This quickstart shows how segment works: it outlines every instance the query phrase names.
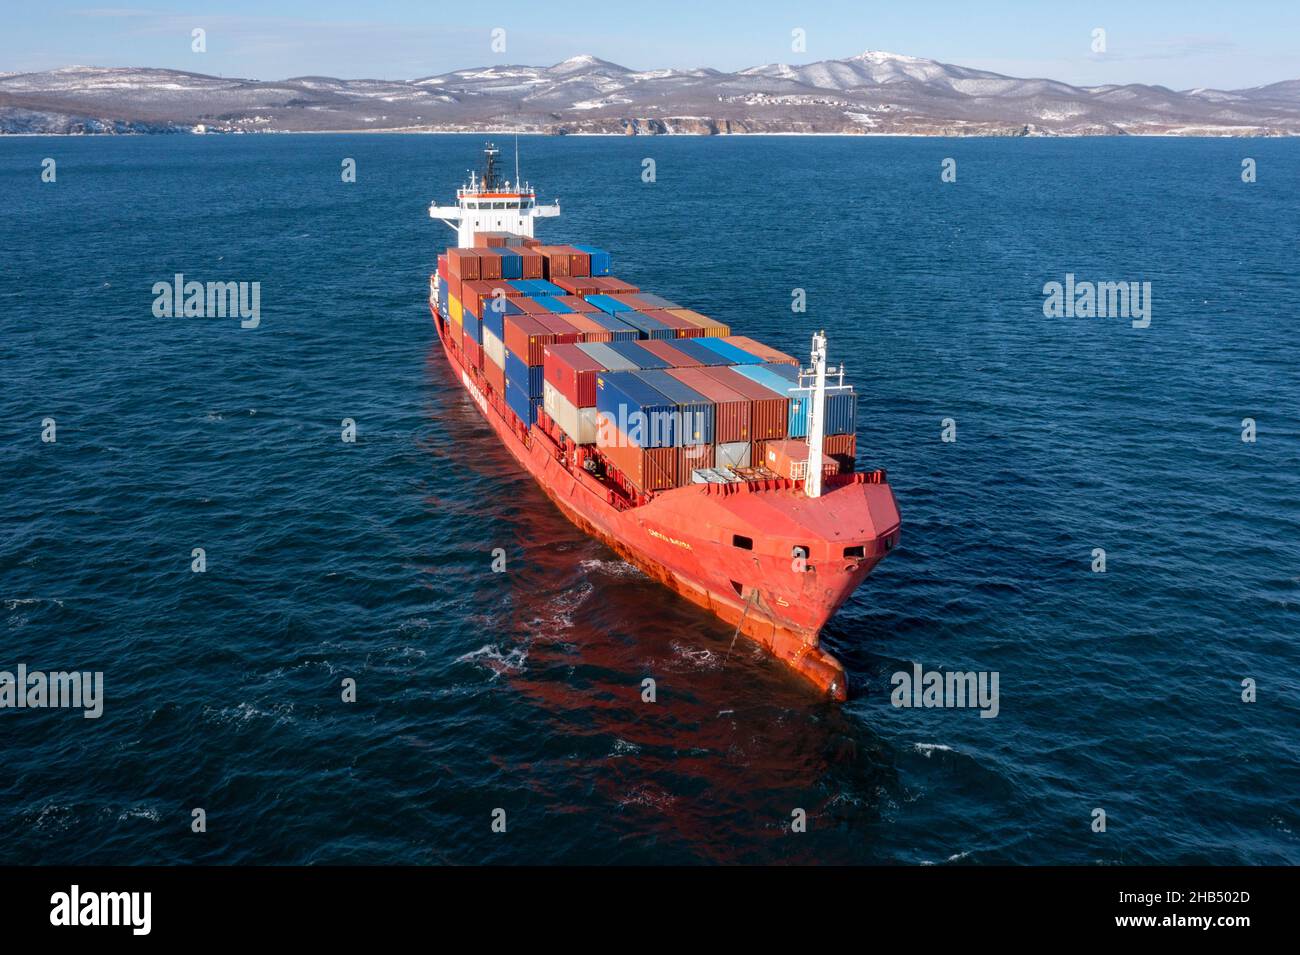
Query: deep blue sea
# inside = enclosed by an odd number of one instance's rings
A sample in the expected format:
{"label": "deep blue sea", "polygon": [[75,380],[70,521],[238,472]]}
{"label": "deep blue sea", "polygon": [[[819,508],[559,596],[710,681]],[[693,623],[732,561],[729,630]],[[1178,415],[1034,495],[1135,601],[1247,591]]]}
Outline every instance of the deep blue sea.
{"label": "deep blue sea", "polygon": [[[0,709],[0,863],[1300,863],[1300,340],[1296,334],[1300,143],[1293,140],[765,138],[523,138],[523,172],[565,210],[541,234],[610,248],[617,274],[800,356],[819,327],[860,391],[859,465],[888,468],[904,520],[902,542],[829,626],[824,639],[851,671],[852,701],[825,703],[713,619],[670,595],[569,525],[517,469],[444,366],[427,310],[428,276],[452,233],[425,214],[476,166],[483,136],[260,136],[0,139],[0,668],[103,671],[103,717],[68,710]],[[912,668],[998,672],[1000,712],[892,707],[890,675]],[[180,272],[192,280],[261,282],[261,320],[154,317],[152,286]],[[1150,327],[1121,318],[1045,318],[1043,285],[1075,279],[1152,283]],[[657,680],[658,702],[641,703],[642,678]],[[1241,182],[1242,158],[1256,159],[1258,182]],[[492,549],[505,548],[508,572],[491,573]],[[356,444],[340,441],[342,418],[356,420]],[[193,808],[206,810],[207,833],[190,832]],[[806,289],[808,312],[791,312],[793,288]],[[940,181],[943,159],[957,159],[957,182]],[[342,159],[356,159],[357,182],[341,182]],[[41,182],[42,159],[56,160],[56,182]],[[206,550],[206,572],[191,572],[192,549]],[[807,811],[807,832],[791,832],[793,810]],[[656,160],[656,182],[642,182],[643,158]],[[343,680],[356,680],[357,702],[342,702]]]}

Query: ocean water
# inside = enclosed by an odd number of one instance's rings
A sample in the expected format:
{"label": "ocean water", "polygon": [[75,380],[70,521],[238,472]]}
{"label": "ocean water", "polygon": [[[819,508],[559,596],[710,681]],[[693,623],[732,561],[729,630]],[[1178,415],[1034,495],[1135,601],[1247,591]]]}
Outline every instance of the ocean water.
{"label": "ocean water", "polygon": [[[829,705],[703,612],[674,598],[570,526],[514,466],[445,368],[426,309],[428,276],[451,233],[425,215],[476,164],[482,136],[289,136],[0,139],[0,667],[104,672],[103,717],[62,710],[0,710],[0,863],[1300,863],[1300,627],[1300,352],[1295,331],[1300,142],[1277,140],[981,140],[814,138],[524,138],[523,172],[565,208],[543,236],[609,247],[619,275],[800,356],[818,327],[860,391],[859,464],[888,468],[904,520],[902,542],[829,626],[824,639],[849,668],[853,700]],[[181,272],[193,280],[261,282],[259,328],[220,318],[155,318],[152,285]],[[891,706],[891,676],[913,667],[998,673],[999,713]],[[1070,273],[1079,280],[1151,282],[1151,320],[1044,317],[1043,286]],[[657,680],[658,702],[640,702],[642,678]],[[1256,159],[1258,182],[1241,182],[1242,158]],[[340,441],[341,419],[356,420],[356,444]],[[194,807],[206,810],[207,833],[189,831]],[[494,547],[507,552],[507,573],[490,572]],[[791,312],[794,288],[807,291],[808,312]],[[957,182],[939,181],[947,157],[957,159]],[[44,158],[56,160],[57,182],[40,181]],[[357,182],[340,181],[346,157],[357,160]],[[206,572],[190,571],[195,547],[206,550]],[[56,420],[57,441],[41,441],[43,419]],[[794,810],[807,812],[807,832],[790,831]]]}

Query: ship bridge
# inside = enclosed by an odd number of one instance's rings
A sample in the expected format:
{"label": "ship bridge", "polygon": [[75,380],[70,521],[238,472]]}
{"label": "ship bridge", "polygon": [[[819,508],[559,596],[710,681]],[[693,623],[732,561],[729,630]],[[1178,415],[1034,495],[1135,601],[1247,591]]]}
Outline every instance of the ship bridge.
{"label": "ship bridge", "polygon": [[441,221],[457,232],[459,248],[473,247],[475,232],[502,231],[530,237],[535,236],[534,225],[536,218],[555,217],[560,214],[559,204],[539,205],[532,185],[520,180],[517,153],[515,178],[513,182],[502,178],[495,165],[500,151],[490,143],[485,147],[485,168],[481,176],[471,172],[469,182],[457,190],[456,205],[440,206],[436,202],[429,207],[430,217]]}

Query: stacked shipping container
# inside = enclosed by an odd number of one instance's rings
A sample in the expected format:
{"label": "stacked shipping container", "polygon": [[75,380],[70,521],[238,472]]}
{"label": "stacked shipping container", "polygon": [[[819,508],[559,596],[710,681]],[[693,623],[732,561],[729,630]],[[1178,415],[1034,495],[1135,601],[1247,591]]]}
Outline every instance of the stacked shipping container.
{"label": "stacked shipping container", "polygon": [[[727,325],[610,276],[610,254],[592,246],[544,245],[533,239],[504,233],[478,233],[475,248],[452,248],[439,258],[435,283],[441,314],[461,351],[524,426],[537,424],[541,413],[574,445],[593,446],[622,481],[637,492],[657,491],[763,464],[774,448],[773,460],[791,461],[785,440],[806,437],[809,389],[799,387],[798,360],[750,338],[730,335]],[[855,465],[856,395],[849,386],[827,386],[825,455],[843,472]]]}

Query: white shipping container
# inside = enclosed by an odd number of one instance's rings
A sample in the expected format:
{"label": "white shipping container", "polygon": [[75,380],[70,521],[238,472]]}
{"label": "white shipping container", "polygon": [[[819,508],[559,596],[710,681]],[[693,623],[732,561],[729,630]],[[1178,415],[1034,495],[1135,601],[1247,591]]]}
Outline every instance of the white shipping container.
{"label": "white shipping container", "polygon": [[500,368],[504,369],[504,344],[490,331],[485,326],[482,330],[483,338],[483,350],[486,356]]}
{"label": "white shipping container", "polygon": [[716,445],[715,456],[715,467],[719,468],[732,467],[748,467],[751,463],[751,442],[743,442],[720,443]]}
{"label": "white shipping container", "polygon": [[595,444],[598,432],[598,423],[597,412],[595,408],[576,409],[550,382],[544,382],[543,406],[548,416],[552,418],[564,433],[578,444]]}

